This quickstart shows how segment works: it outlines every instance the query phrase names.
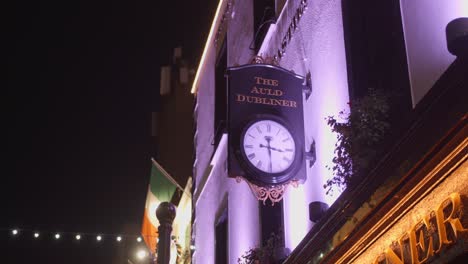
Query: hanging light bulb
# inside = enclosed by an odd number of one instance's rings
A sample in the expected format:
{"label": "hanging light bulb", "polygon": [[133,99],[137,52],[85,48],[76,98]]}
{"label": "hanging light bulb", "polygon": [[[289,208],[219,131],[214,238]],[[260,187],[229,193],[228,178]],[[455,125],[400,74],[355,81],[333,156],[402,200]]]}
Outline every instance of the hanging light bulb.
{"label": "hanging light bulb", "polygon": [[37,232],[34,233],[34,238],[38,238],[39,237],[39,233]]}
{"label": "hanging light bulb", "polygon": [[142,240],[142,238],[141,237],[137,237],[137,242],[141,242]]}
{"label": "hanging light bulb", "polygon": [[81,239],[81,235],[79,234],[78,233],[75,237],[76,240],[80,240]]}
{"label": "hanging light bulb", "polygon": [[60,239],[60,237],[61,237],[59,233],[56,233],[55,235],[55,239]]}
{"label": "hanging light bulb", "polygon": [[13,229],[12,232],[13,235],[16,235],[20,232],[16,229]]}
{"label": "hanging light bulb", "polygon": [[97,241],[101,241],[102,239],[101,235],[98,235],[96,238]]}
{"label": "hanging light bulb", "polygon": [[121,236],[117,236],[116,240],[119,242],[123,239],[122,238]]}

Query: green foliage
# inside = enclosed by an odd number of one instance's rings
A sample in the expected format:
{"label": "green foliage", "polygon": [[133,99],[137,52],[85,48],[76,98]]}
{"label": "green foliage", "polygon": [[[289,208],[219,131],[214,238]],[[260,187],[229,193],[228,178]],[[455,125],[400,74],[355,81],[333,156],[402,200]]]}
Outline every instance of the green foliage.
{"label": "green foliage", "polygon": [[266,243],[261,247],[254,248],[247,251],[240,257],[238,259],[238,264],[272,264],[276,262],[275,258],[275,251],[280,247],[282,247],[281,240],[281,236],[272,233]]}
{"label": "green foliage", "polygon": [[371,164],[375,159],[384,136],[389,127],[388,119],[389,107],[389,95],[381,91],[373,89],[369,89],[368,94],[354,102],[350,103],[350,114],[346,115],[343,110],[339,114],[340,119],[345,121],[340,123],[335,116],[330,116],[326,118],[328,124],[337,135],[337,142],[335,145],[335,154],[332,167],[327,167],[333,171],[334,177],[326,182],[324,186],[328,194],[334,186],[341,188],[357,183],[358,179],[370,168]]}

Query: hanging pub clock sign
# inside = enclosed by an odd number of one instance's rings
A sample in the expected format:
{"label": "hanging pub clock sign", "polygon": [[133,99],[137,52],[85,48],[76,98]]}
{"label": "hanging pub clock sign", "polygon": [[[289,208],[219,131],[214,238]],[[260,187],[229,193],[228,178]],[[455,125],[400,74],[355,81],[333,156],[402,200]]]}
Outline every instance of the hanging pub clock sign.
{"label": "hanging pub clock sign", "polygon": [[229,134],[228,171],[230,177],[243,178],[248,182],[259,200],[270,199],[273,203],[281,200],[285,187],[289,184],[296,184],[306,180],[304,137],[303,99],[302,95],[306,79],[280,67],[264,64],[251,64],[227,69],[228,87],[228,130]]}

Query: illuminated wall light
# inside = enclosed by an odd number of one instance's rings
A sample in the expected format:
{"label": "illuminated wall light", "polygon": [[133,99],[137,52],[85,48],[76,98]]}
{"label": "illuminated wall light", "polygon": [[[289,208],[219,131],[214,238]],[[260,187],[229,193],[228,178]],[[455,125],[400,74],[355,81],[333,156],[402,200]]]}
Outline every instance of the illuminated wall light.
{"label": "illuminated wall light", "polygon": [[39,233],[37,232],[34,233],[34,238],[38,238],[39,237]]}
{"label": "illuminated wall light", "polygon": [[102,240],[102,236],[100,235],[99,234],[96,238],[97,241],[101,241]]}
{"label": "illuminated wall light", "polygon": [[80,240],[81,239],[81,235],[79,234],[78,233],[75,237],[76,240]]}
{"label": "illuminated wall light", "polygon": [[120,242],[122,239],[121,235],[120,237],[119,235],[116,239],[117,242]]}
{"label": "illuminated wall light", "polygon": [[190,250],[194,251],[196,249],[195,245],[190,245]]}
{"label": "illuminated wall light", "polygon": [[142,238],[141,237],[137,237],[136,241],[137,239],[137,242],[141,242],[142,240]]}
{"label": "illuminated wall light", "polygon": [[60,239],[60,237],[61,237],[59,233],[56,233],[55,235],[55,239]]}
{"label": "illuminated wall light", "polygon": [[13,235],[16,235],[20,232],[16,229],[13,229],[12,232]]}

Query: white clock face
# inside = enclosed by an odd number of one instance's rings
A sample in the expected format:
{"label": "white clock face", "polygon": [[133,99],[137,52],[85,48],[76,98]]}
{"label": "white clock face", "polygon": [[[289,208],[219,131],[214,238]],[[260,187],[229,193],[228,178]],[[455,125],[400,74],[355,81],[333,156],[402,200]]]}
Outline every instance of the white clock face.
{"label": "white clock face", "polygon": [[252,165],[263,172],[272,173],[280,173],[288,169],[293,163],[295,156],[295,142],[293,137],[289,131],[284,126],[277,122],[272,120],[261,120],[250,125],[245,132],[243,142],[241,143],[247,159]]}

